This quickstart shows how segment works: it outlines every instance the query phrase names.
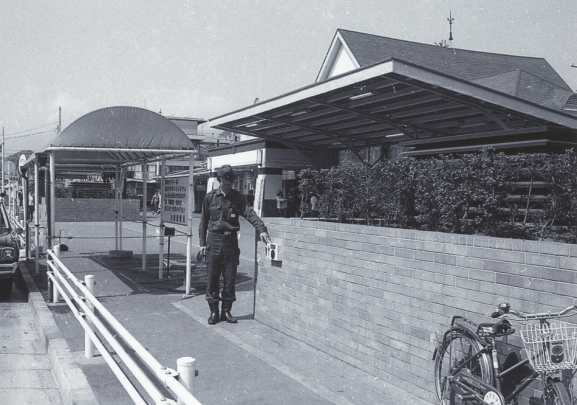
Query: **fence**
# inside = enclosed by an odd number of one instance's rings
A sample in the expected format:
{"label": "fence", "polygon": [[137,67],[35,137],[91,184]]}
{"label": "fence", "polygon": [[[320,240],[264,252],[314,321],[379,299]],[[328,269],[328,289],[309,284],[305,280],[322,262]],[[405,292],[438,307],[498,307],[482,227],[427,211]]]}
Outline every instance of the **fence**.
{"label": "fence", "polygon": [[[189,356],[177,359],[177,370],[162,366],[113,316],[93,295],[94,276],[88,274],[83,281],[78,280],[72,273],[59,259],[59,246],[47,250],[48,277],[52,286],[48,288],[54,302],[58,302],[61,296],[67,304],[85,331],[85,357],[94,357],[94,348],[98,350],[135,404],[146,405],[146,401],[112,356],[111,352],[106,348],[100,337],[104,338],[129,371],[155,403],[176,404],[173,400],[166,397],[159,385],[168,387],[178,399],[178,404],[189,405],[200,405],[199,401],[193,396],[194,386],[194,377],[198,374],[194,368],[195,360]],[[127,345],[154,376],[157,380],[151,380],[146,372],[117,339],[118,336]]]}

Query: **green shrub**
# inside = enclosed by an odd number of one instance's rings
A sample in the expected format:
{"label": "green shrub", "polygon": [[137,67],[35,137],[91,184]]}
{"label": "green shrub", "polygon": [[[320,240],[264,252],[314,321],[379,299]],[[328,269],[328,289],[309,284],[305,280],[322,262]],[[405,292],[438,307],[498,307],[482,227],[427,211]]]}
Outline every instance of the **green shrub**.
{"label": "green shrub", "polygon": [[[383,160],[371,167],[356,161],[348,161],[341,166],[320,170],[304,169],[299,174],[299,188],[303,196],[318,195],[320,216],[323,220],[358,222],[367,224],[437,231],[530,239],[551,239],[575,242],[577,238],[577,156],[572,149],[563,154],[520,154],[510,156],[485,148],[480,153],[438,157],[426,159],[402,158],[396,161]],[[305,197],[300,207],[306,212],[311,209]]]}

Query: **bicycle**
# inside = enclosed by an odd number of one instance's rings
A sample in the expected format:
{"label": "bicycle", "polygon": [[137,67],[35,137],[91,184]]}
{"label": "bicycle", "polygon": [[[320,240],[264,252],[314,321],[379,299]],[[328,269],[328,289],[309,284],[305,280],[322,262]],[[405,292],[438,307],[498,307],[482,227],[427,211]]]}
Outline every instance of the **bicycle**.
{"label": "bicycle", "polygon": [[[563,370],[577,370],[577,325],[564,322],[552,323],[549,319],[566,317],[577,313],[577,305],[571,306],[559,312],[527,314],[510,309],[510,304],[504,303],[499,305],[498,311],[491,314],[491,318],[499,318],[498,322],[477,324],[461,316],[454,316],[450,327],[444,334],[433,356],[435,363],[435,386],[440,405],[510,405],[534,380],[541,379],[543,386],[543,404],[548,405],[572,405],[569,395],[561,379]],[[509,320],[511,316],[519,320],[528,321],[535,320],[539,322],[525,325],[520,332],[527,358],[509,366],[502,367],[496,350],[497,339],[514,334],[515,330]],[[523,366],[533,372],[513,387],[504,385],[505,377],[510,378],[513,371],[519,372]],[[526,367],[528,363],[532,368]]]}

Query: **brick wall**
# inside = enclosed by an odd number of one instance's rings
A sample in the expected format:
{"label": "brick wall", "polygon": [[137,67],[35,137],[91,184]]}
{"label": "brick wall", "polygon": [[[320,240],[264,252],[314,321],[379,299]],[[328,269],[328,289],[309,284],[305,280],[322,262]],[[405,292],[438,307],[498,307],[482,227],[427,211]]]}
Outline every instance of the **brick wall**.
{"label": "brick wall", "polygon": [[485,314],[492,312],[500,302],[509,302],[511,306],[524,312],[558,310],[576,303],[577,261],[577,245],[448,234],[276,218],[267,218],[266,222],[273,239],[283,245],[283,259],[281,263],[268,261],[260,250],[255,319],[294,337],[422,398],[425,403],[437,403],[434,393],[432,353],[436,345],[436,333],[446,330],[453,315],[464,315],[477,322],[491,320]]}
{"label": "brick wall", "polygon": [[[98,199],[62,198],[56,200],[55,213],[55,222],[106,222],[115,220],[115,200],[111,199]],[[139,220],[140,212],[140,200],[123,200],[122,205],[122,217],[126,220],[134,221]]]}

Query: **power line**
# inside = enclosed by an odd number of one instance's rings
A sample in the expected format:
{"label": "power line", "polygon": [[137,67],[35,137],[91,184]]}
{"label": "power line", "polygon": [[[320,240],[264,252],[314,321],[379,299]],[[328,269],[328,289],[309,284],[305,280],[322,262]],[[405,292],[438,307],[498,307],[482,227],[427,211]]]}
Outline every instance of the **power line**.
{"label": "power line", "polygon": [[17,136],[7,136],[8,139],[17,139],[41,134],[56,133],[56,129],[52,130],[50,130],[37,132],[35,133],[25,134]]}
{"label": "power line", "polygon": [[21,134],[26,132],[33,131],[44,128],[49,126],[53,126],[58,124],[58,122],[53,122],[55,123],[46,124],[46,125],[35,128],[30,129],[12,133],[8,134],[5,135],[8,136],[9,136]]}

